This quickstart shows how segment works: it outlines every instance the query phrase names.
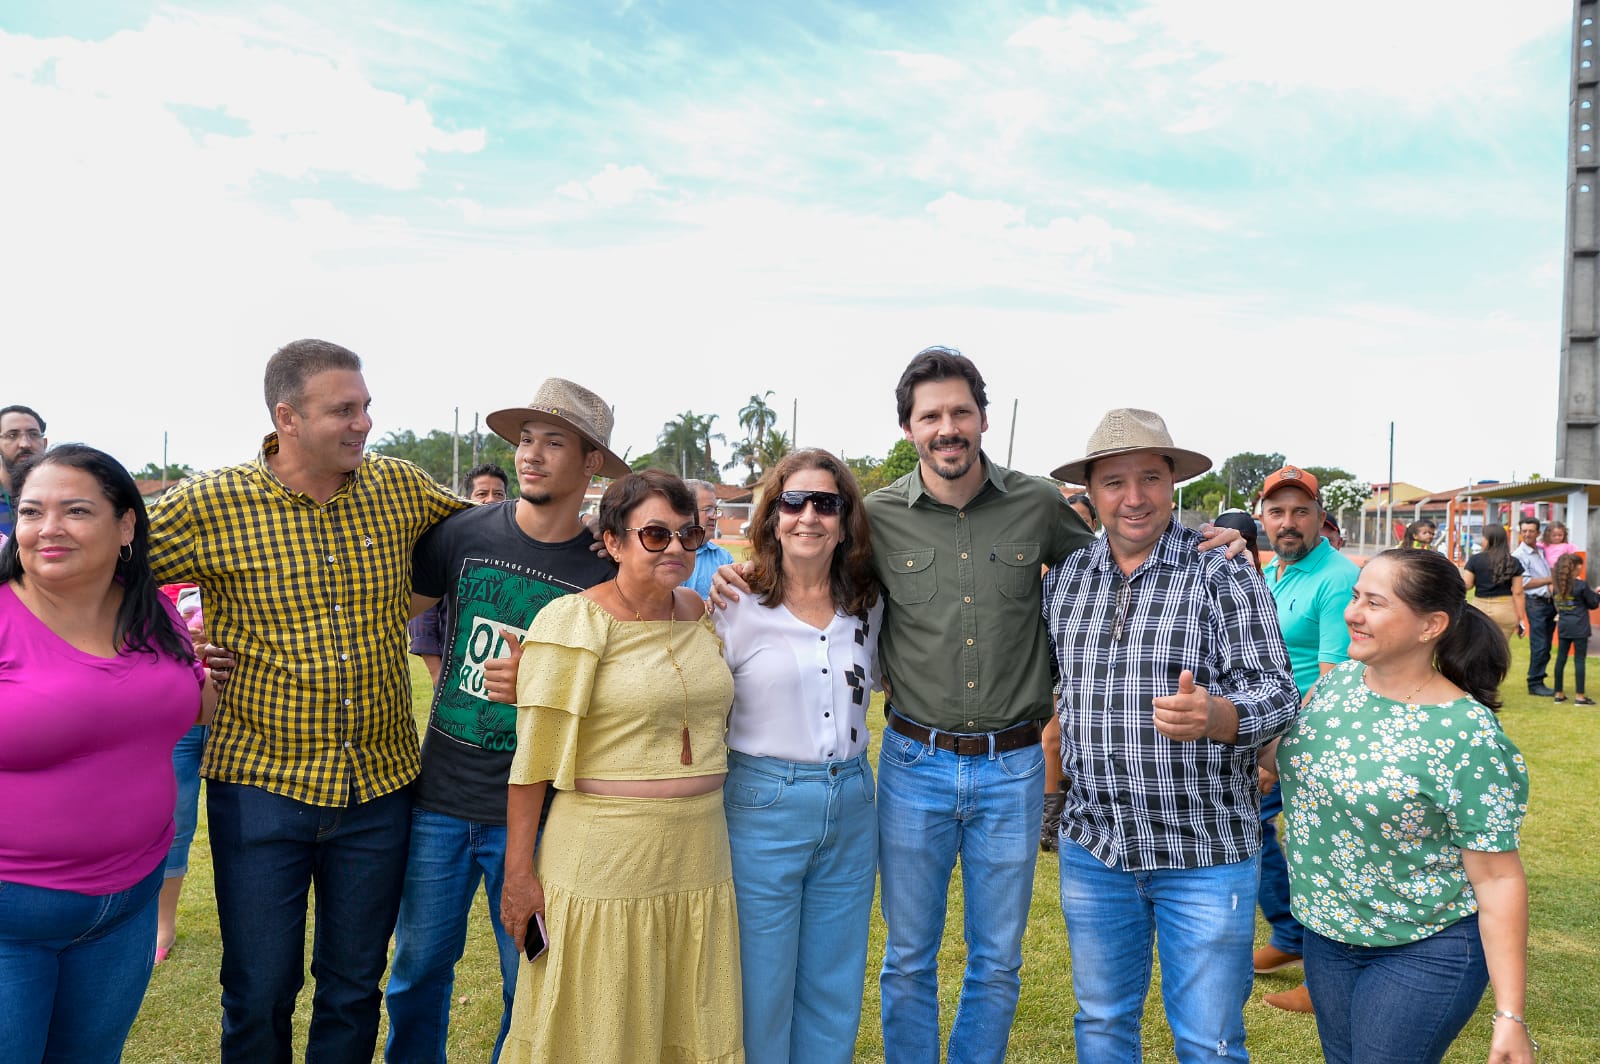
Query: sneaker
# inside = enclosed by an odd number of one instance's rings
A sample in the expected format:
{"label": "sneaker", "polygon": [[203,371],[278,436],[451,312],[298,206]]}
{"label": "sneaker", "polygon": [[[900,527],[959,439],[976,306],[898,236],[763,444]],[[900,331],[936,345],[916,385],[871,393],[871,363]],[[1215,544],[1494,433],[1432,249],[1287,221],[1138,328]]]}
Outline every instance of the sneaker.
{"label": "sneaker", "polygon": [[1300,955],[1291,954],[1269,945],[1254,951],[1253,957],[1255,974],[1266,974],[1301,964],[1302,960]]}
{"label": "sneaker", "polygon": [[1573,701],[1575,705],[1588,706],[1592,706],[1596,704],[1595,701],[1585,696],[1581,695],[1576,697]]}
{"label": "sneaker", "polygon": [[1265,995],[1263,1000],[1267,1005],[1286,1011],[1309,1014],[1315,1013],[1307,985],[1302,984],[1291,990]]}
{"label": "sneaker", "polygon": [[1543,683],[1529,685],[1528,692],[1530,696],[1539,697],[1550,697],[1554,695],[1554,690],[1543,684]]}

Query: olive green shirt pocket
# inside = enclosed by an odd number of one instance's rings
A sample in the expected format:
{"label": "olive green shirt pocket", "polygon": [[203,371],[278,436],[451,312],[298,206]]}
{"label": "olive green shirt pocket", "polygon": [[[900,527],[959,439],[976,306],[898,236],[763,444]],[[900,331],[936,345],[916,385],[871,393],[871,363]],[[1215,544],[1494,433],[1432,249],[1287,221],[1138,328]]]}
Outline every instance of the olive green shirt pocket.
{"label": "olive green shirt pocket", "polygon": [[994,550],[996,583],[1002,594],[1011,598],[1027,598],[1040,584],[1041,548],[1039,542],[1009,542],[996,544]]}
{"label": "olive green shirt pocket", "polygon": [[893,602],[910,605],[928,602],[934,597],[937,587],[933,548],[887,552],[889,577],[886,581],[888,593]]}

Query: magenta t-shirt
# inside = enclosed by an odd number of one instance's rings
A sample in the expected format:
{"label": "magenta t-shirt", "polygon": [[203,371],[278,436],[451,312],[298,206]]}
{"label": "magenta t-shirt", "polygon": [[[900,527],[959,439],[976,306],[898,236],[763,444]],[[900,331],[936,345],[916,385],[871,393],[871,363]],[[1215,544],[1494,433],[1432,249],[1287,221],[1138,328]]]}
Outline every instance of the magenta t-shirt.
{"label": "magenta t-shirt", "polygon": [[[176,742],[198,719],[203,667],[139,651],[104,660],[69,645],[34,616],[8,585],[0,584],[0,825],[0,880],[92,895],[110,894],[131,888],[163,862],[172,841],[176,788],[171,758]],[[161,603],[185,640],[188,636],[171,603]]]}

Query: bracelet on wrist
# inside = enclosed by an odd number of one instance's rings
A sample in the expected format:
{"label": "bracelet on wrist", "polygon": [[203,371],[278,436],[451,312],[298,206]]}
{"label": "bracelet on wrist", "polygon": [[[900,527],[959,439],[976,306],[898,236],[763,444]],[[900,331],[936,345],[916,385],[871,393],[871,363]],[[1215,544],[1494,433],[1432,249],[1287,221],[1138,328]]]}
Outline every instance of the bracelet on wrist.
{"label": "bracelet on wrist", "polygon": [[1505,1018],[1522,1026],[1526,1032],[1533,1050],[1537,1053],[1539,1049],[1539,1045],[1532,1035],[1529,1027],[1524,1017],[1508,1010],[1495,1010],[1491,1016],[1491,1023],[1492,1027],[1499,1019]]}

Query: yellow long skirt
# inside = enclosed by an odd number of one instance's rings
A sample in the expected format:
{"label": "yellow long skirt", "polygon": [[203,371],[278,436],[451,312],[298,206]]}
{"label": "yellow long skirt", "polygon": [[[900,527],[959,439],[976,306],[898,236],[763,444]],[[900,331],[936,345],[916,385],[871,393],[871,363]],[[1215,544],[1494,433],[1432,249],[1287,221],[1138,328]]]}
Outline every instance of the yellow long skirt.
{"label": "yellow long skirt", "polygon": [[511,1025],[501,1058],[509,1064],[734,1064],[743,1060],[737,915],[721,789],[705,795],[678,799],[619,798],[561,791],[554,801],[535,862],[545,894],[549,951],[536,962],[521,960]]}

